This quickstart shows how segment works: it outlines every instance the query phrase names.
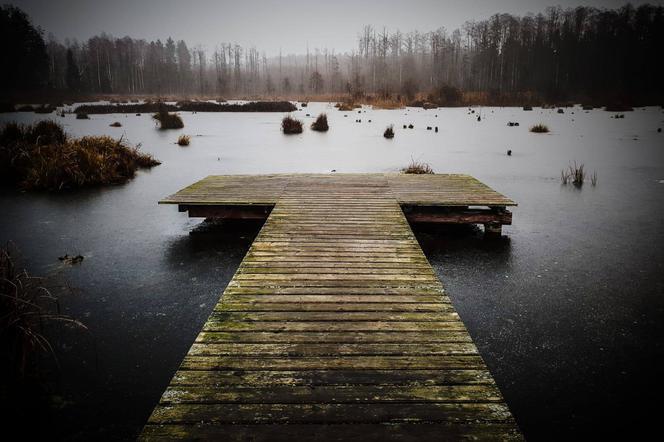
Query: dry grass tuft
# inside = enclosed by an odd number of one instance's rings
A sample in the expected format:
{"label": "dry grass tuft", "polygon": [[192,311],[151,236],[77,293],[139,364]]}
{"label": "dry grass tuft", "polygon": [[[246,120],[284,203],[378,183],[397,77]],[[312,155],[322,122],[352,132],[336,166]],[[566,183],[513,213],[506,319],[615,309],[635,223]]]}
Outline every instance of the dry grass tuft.
{"label": "dry grass tuft", "polygon": [[180,146],[188,146],[190,143],[190,136],[184,134],[179,136],[177,143]]}
{"label": "dry grass tuft", "polygon": [[311,126],[312,130],[321,132],[325,132],[329,130],[329,127],[326,114],[324,113],[323,113],[319,115],[315,121]]}
{"label": "dry grass tuft", "polygon": [[430,165],[427,163],[415,161],[414,159],[411,159],[411,163],[405,168],[401,170],[402,173],[407,174],[434,174],[434,172]]}
{"label": "dry grass tuft", "polygon": [[174,113],[170,113],[165,110],[161,110],[154,114],[153,119],[157,121],[160,125],[160,129],[176,129],[183,128],[184,126],[183,122],[179,115]]}
{"label": "dry grass tuft", "polygon": [[[563,169],[561,172],[561,182],[564,186],[570,183],[578,187],[581,187],[585,180],[586,174],[583,163],[579,165],[575,162],[569,165],[567,169]],[[597,181],[596,171],[592,176],[593,185],[596,185]]]}
{"label": "dry grass tuft", "polygon": [[401,109],[405,107],[404,102],[400,98],[388,96],[383,96],[381,97],[376,97],[368,101],[373,109],[387,109],[385,110]]}
{"label": "dry grass tuft", "polygon": [[545,125],[540,123],[535,125],[530,128],[530,132],[537,133],[547,133],[549,132],[549,128]]}
{"label": "dry grass tuft", "polygon": [[357,108],[361,107],[361,106],[353,102],[344,102],[339,104],[338,109],[341,111],[351,111]]}
{"label": "dry grass tuft", "polygon": [[152,167],[160,163],[151,156],[140,152],[138,147],[131,147],[122,141],[106,136],[89,136],[78,139],[69,139],[59,124],[51,121],[42,121],[33,125],[6,124],[0,131],[0,176],[3,182],[26,189],[59,190],[102,184],[117,184],[125,182],[134,176],[137,169]]}
{"label": "dry grass tuft", "polygon": [[303,130],[303,126],[302,122],[289,116],[285,116],[282,121],[282,129],[284,134],[300,134]]}

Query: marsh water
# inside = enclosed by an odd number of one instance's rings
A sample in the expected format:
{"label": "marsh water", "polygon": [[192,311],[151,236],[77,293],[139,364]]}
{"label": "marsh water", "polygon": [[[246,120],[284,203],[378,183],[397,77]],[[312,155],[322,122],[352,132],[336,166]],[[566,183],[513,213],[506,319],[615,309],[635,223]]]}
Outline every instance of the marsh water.
{"label": "marsh water", "polygon": [[[136,436],[237,267],[260,225],[228,225],[195,233],[199,219],[190,219],[172,206],[158,206],[156,201],[210,174],[298,172],[395,172],[414,159],[429,163],[437,173],[468,173],[518,202],[513,225],[503,229],[504,238],[485,242],[479,230],[418,228],[416,235],[496,380],[527,439],[542,440],[593,434],[615,435],[645,428],[656,411],[647,404],[658,396],[651,383],[662,375],[664,324],[664,133],[664,112],[658,107],[637,109],[616,120],[610,112],[567,107],[561,115],[554,109],[468,108],[339,111],[326,103],[311,103],[294,114],[309,125],[320,112],[328,112],[330,132],[285,136],[280,131],[281,113],[181,113],[185,129],[159,131],[148,115],[91,115],[89,120],[26,113],[0,114],[0,121],[30,122],[45,118],[59,120],[70,135],[106,134],[140,144],[163,163],[123,185],[59,193],[0,191],[0,241],[14,241],[31,273],[66,281],[73,289],[61,294],[60,308],[87,325],[88,331],[73,332],[57,342],[60,402],[49,428],[50,434],[73,439],[130,439]],[[587,182],[582,188],[560,185],[560,171],[574,161],[599,175],[596,187]],[[64,267],[57,258],[64,253],[85,255],[82,264]],[[540,121],[552,130],[547,134],[532,134],[527,129]],[[180,133],[192,135],[190,147],[180,147],[174,143]],[[388,124],[395,125],[395,139],[387,140],[381,135]],[[108,127],[114,120],[123,124],[120,128]],[[518,127],[507,127],[509,120],[521,123]]]}

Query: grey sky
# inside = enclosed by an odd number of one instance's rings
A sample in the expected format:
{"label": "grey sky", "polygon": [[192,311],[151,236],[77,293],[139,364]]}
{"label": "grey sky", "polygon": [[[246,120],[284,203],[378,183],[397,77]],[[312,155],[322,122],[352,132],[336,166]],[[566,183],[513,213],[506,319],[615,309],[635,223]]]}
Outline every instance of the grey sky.
{"label": "grey sky", "polygon": [[[539,12],[552,5],[565,7],[583,5],[618,7],[625,4],[625,0],[384,0],[307,0],[246,0],[224,1],[202,0],[114,0],[96,1],[74,0],[18,0],[11,3],[24,9],[32,18],[34,23],[61,40],[67,38],[86,39],[93,35],[104,32],[120,37],[127,35],[148,40],[172,38],[183,39],[191,46],[199,44],[211,50],[220,42],[234,42],[266,51],[268,55],[277,55],[281,46],[283,53],[304,53],[308,44],[310,49],[327,47],[338,52],[349,51],[356,47],[357,36],[364,24],[372,24],[378,28],[429,31],[443,26],[451,31],[470,19],[484,19],[497,12],[507,12],[522,15],[528,12]],[[635,5],[645,3],[660,4],[664,1],[637,1],[630,2]]]}

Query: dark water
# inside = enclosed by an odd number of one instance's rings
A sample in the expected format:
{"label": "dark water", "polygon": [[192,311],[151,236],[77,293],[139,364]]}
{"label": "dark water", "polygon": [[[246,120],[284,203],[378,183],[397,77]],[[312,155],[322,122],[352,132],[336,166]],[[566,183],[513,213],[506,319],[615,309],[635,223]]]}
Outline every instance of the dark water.
{"label": "dark water", "polygon": [[[561,115],[552,110],[482,108],[482,123],[463,109],[372,111],[347,117],[325,104],[312,103],[303,113],[329,112],[331,131],[323,135],[307,131],[302,136],[284,137],[279,132],[280,114],[184,114],[185,130],[159,132],[146,116],[92,116],[92,121],[63,120],[69,133],[123,135],[163,160],[163,164],[122,186],[58,194],[0,191],[0,242],[11,240],[19,247],[31,272],[67,282],[76,289],[61,296],[63,310],[87,324],[88,332],[71,332],[56,338],[63,400],[48,427],[48,434],[77,439],[131,439],[137,434],[241,260],[259,227],[255,225],[226,225],[206,233],[189,234],[200,220],[191,220],[171,206],[157,206],[155,201],[209,174],[284,172],[394,172],[413,157],[430,163],[437,172],[468,172],[518,202],[513,226],[505,228],[503,239],[487,242],[474,230],[418,228],[416,234],[496,379],[524,434],[531,440],[570,438],[599,433],[612,436],[643,430],[654,424],[657,410],[648,401],[659,397],[657,381],[663,371],[664,301],[664,135],[656,132],[664,117],[660,108],[639,109],[616,121],[604,111],[583,112],[577,107]],[[560,186],[559,171],[574,159],[597,171],[600,183],[579,188]],[[82,253],[86,258],[80,266],[62,266],[56,258],[65,253]],[[541,121],[553,128],[550,135],[529,134],[528,125]],[[193,135],[191,147],[181,148],[172,144],[181,132]],[[396,139],[385,141],[381,133],[388,122],[396,124]],[[2,114],[0,120],[44,118],[30,114]],[[400,130],[402,123],[414,122],[415,130]],[[506,128],[506,121],[520,121],[520,128]],[[425,129],[426,125],[441,126],[438,135]],[[123,129],[107,127],[114,120],[122,121]]]}

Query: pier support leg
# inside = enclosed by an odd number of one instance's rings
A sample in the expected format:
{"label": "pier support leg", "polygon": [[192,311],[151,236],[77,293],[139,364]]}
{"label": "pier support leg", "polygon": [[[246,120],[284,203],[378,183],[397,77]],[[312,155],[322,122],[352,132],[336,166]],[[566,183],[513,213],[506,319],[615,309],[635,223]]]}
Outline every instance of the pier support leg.
{"label": "pier support leg", "polygon": [[484,224],[484,228],[485,236],[488,237],[500,237],[502,233],[502,224],[498,223],[486,223]]}

